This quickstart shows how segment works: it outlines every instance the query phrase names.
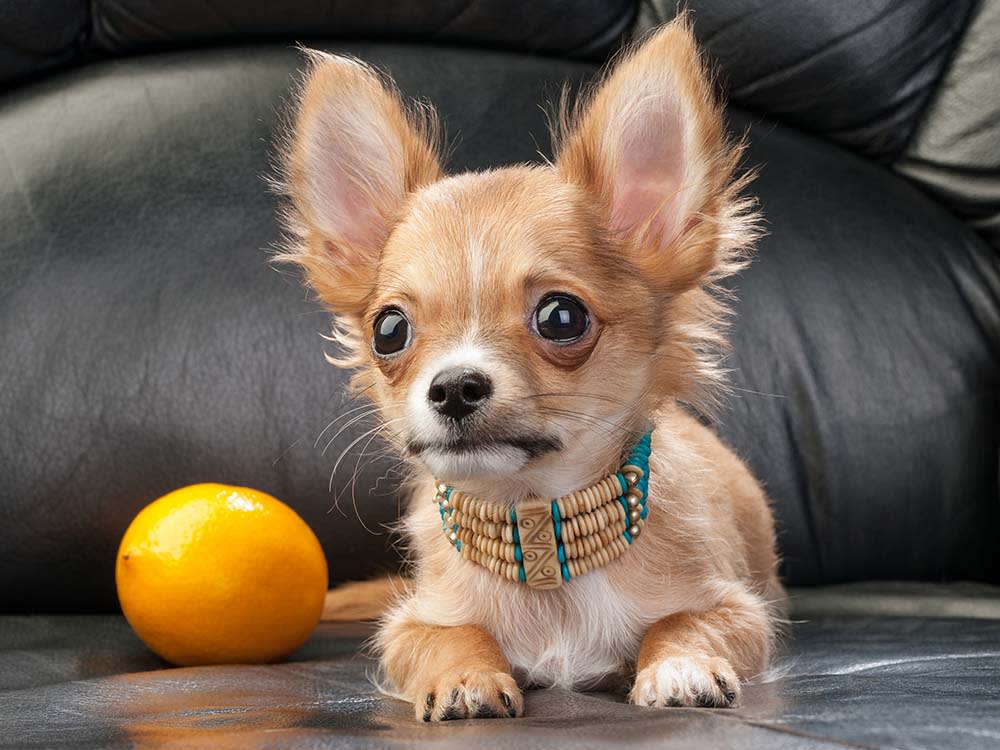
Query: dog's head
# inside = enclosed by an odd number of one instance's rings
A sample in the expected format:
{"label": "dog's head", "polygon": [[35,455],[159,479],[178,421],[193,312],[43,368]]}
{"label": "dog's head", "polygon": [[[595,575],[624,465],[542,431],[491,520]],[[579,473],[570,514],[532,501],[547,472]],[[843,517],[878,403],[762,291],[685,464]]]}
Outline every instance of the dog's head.
{"label": "dog's head", "polygon": [[337,317],[336,333],[345,353],[337,362],[358,369],[354,382],[379,406],[386,437],[444,481],[518,476],[526,484],[580,469],[580,463],[613,461],[664,397],[697,402],[717,377],[715,357],[722,308],[708,291],[714,281],[735,270],[754,231],[754,217],[733,176],[740,149],[727,143],[722,119],[685,20],[666,26],[623,58],[592,93],[560,118],[554,164],[523,166],[445,177],[440,164],[433,115],[427,107],[407,106],[385,79],[359,61],[315,52],[287,154],[285,180],[293,203],[291,222],[298,244],[282,257],[301,265],[312,288]]}

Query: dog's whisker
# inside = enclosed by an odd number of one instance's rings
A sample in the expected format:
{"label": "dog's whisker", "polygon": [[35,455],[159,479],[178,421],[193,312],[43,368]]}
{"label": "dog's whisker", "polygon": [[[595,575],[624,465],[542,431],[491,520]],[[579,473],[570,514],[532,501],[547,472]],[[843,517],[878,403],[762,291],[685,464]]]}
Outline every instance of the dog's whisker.
{"label": "dog's whisker", "polygon": [[329,492],[333,493],[333,480],[340,465],[345,457],[352,448],[370,436],[386,429],[393,424],[405,421],[406,417],[401,417],[390,420],[375,427],[365,432],[360,436],[352,441],[340,454],[337,459],[332,470],[328,488]]}
{"label": "dog's whisker", "polygon": [[[358,519],[362,526],[373,535],[381,535],[370,530],[363,520],[358,507],[356,489],[357,481],[362,461],[368,448],[376,438],[380,435],[383,430],[377,430],[371,436],[360,452],[349,484],[351,491],[352,506]],[[382,425],[383,429],[388,425]]]}
{"label": "dog's whisker", "polygon": [[377,411],[383,408],[375,405],[369,402],[347,410],[341,413],[326,425],[316,438],[313,447],[317,447],[325,434],[329,430],[338,422],[352,414],[362,410],[368,409],[373,411]]}
{"label": "dog's whisker", "polygon": [[549,398],[582,398],[588,400],[605,401],[621,405],[630,405],[628,401],[603,394],[582,392],[562,392],[554,391],[552,392],[546,392],[530,394],[523,397],[528,399]]}
{"label": "dog's whisker", "polygon": [[321,455],[325,455],[327,451],[340,435],[355,425],[377,414],[381,413],[382,408],[373,408],[363,413],[355,416],[350,419],[341,426],[326,443],[321,451]]}
{"label": "dog's whisker", "polygon": [[635,434],[636,430],[631,427],[629,423],[623,424],[615,421],[584,413],[556,407],[540,407],[541,412],[561,416],[596,427],[604,429],[605,431],[626,434]]}
{"label": "dog's whisker", "polygon": [[331,445],[342,434],[356,424],[376,414],[382,414],[387,411],[388,405],[384,406],[373,406],[370,410],[354,417],[340,427],[337,431],[328,441],[321,452],[323,456]]}
{"label": "dog's whisker", "polygon": [[[392,444],[392,440],[398,437],[398,433],[394,434],[382,434],[390,432],[387,428],[389,424],[382,424],[378,426],[384,429],[374,433],[359,453],[352,481],[356,481],[360,469],[362,460],[367,459],[363,466],[366,467],[375,461],[391,456],[400,457],[400,451]],[[377,437],[381,437],[386,441],[386,445],[377,449],[370,453],[368,452],[372,444]]]}

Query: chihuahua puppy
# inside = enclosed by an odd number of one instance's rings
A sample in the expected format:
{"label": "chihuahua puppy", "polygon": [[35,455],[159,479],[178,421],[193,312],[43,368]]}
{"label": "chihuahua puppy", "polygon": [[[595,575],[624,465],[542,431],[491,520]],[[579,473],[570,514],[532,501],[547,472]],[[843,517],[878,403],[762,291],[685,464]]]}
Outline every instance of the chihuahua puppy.
{"label": "chihuahua puppy", "polygon": [[[413,463],[412,500],[403,522],[415,572],[380,624],[375,646],[391,691],[413,704],[416,718],[427,721],[522,714],[522,686],[596,687],[615,674],[633,679],[629,700],[643,706],[733,706],[741,684],[767,667],[784,594],[777,578],[773,521],[764,492],[744,464],[687,410],[709,407],[722,379],[719,358],[726,310],[715,283],[742,267],[757,230],[754,203],[740,194],[747,178],[734,176],[742,148],[730,142],[688,22],[683,16],[626,53],[596,87],[558,118],[555,161],[452,176],[443,174],[434,115],[428,106],[407,105],[386,79],[356,59],[314,52],[285,156],[283,183],[291,199],[287,222],[293,241],[280,258],[298,265],[318,297],[335,315],[334,337],[344,353],[332,362],[356,370],[351,385],[375,402],[386,439]],[[556,498],[592,485],[617,467],[653,425],[646,528],[620,557],[548,591],[532,588],[463,558],[446,539],[434,499],[439,481],[485,501],[516,505],[527,498]]]}

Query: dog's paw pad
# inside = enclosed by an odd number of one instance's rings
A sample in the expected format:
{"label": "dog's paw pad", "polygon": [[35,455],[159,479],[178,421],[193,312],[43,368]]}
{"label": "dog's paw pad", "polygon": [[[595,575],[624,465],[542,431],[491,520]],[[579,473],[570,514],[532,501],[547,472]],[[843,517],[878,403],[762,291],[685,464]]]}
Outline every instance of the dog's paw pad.
{"label": "dog's paw pad", "polygon": [[730,707],[738,700],[740,692],[739,680],[728,661],[722,658],[702,656],[670,656],[647,667],[638,673],[628,700],[636,705],[668,707]]}
{"label": "dog's paw pad", "polygon": [[523,698],[513,678],[507,673],[488,671],[471,671],[451,674],[439,679],[436,685],[424,692],[424,699],[415,703],[417,718],[426,722],[473,718],[513,718],[521,715],[523,710]]}

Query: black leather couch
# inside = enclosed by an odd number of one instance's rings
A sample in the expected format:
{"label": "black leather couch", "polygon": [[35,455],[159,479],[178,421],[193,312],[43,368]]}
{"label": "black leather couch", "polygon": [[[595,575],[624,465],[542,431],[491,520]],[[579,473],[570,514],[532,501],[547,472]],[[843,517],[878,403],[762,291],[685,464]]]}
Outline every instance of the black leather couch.
{"label": "black leather couch", "polygon": [[115,547],[132,516],[149,501],[180,485],[211,480],[260,487],[293,505],[321,536],[334,581],[372,576],[398,564],[387,525],[397,513],[398,467],[390,457],[351,454],[327,486],[335,457],[367,427],[358,423],[325,452],[316,438],[350,404],[342,376],[321,359],[327,316],[308,300],[298,281],[268,267],[267,251],[278,239],[277,200],[264,184],[301,58],[292,41],[353,53],[391,71],[406,93],[433,100],[453,137],[454,171],[532,159],[550,148],[541,103],[589,80],[620,43],[673,14],[673,0],[397,3],[104,0],[0,0],[0,613],[0,747],[602,747],[993,747],[1000,746],[1000,45],[1000,0],[852,0],[825,2],[690,0],[695,26],[730,97],[733,129],[749,134],[748,165],[762,169],[754,186],[769,224],[755,264],[733,283],[740,297],[731,364],[734,393],[716,426],[765,482],[774,503],[795,618],[774,673],[750,686],[738,710],[638,709],[614,695],[532,691],[524,720],[417,725],[406,707],[371,688],[359,649],[367,626],[326,624],[291,662],[273,666],[170,669],[145,650],[118,615],[113,580]]}

